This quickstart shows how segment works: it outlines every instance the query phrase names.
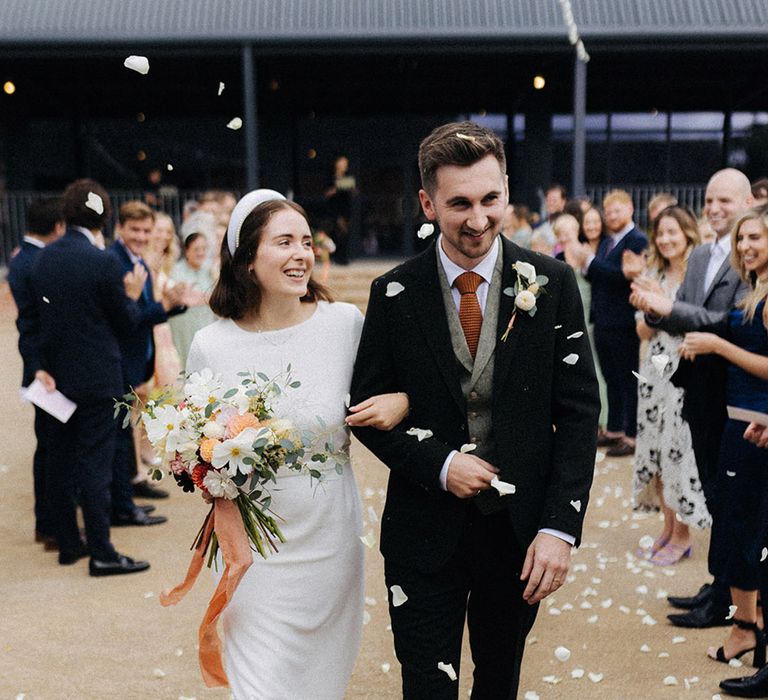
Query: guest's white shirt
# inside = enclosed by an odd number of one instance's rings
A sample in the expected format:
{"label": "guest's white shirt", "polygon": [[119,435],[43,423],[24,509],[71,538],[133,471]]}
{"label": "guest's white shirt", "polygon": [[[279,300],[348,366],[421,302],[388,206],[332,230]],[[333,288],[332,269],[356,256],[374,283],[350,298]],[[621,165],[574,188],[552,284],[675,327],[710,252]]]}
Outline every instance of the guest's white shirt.
{"label": "guest's white shirt", "polygon": [[99,247],[92,232],[86,228],[72,225],[70,228],[79,232],[86,236],[93,246]]}
{"label": "guest's white shirt", "polygon": [[725,234],[711,244],[710,258],[708,264],[704,280],[704,292],[706,293],[713,282],[716,275],[722,264],[728,257],[731,251],[731,235]]}

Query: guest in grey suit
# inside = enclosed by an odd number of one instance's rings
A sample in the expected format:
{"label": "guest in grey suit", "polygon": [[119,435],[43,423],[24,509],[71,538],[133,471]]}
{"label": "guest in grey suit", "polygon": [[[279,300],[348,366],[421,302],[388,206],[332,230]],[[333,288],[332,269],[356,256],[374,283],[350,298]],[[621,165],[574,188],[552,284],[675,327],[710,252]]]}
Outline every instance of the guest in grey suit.
{"label": "guest in grey suit", "polygon": [[[632,286],[631,303],[646,313],[647,324],[677,335],[700,330],[721,321],[747,289],[745,285],[730,265],[730,232],[740,212],[752,205],[752,197],[749,179],[737,169],[729,168],[716,172],[710,179],[706,188],[704,214],[717,236],[715,241],[695,249],[690,256],[685,277],[674,302],[663,296],[651,280],[638,278]],[[725,378],[726,363],[716,355],[704,355],[689,364],[683,360],[673,380],[685,388],[684,415],[690,426],[694,452],[709,511],[716,517],[714,485],[721,438],[726,419]],[[670,597],[670,602],[677,607],[690,609],[688,613],[668,616],[673,624],[688,627],[707,627],[728,624],[724,617],[728,614],[729,596],[727,588],[716,579],[711,586],[705,585],[696,596],[683,598]]]}

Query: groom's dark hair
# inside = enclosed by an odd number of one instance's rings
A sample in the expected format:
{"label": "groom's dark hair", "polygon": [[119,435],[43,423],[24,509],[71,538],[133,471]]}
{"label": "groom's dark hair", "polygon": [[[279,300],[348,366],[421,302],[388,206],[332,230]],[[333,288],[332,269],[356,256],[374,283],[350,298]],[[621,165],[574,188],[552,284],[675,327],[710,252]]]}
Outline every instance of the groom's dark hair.
{"label": "groom's dark hair", "polygon": [[493,155],[499,163],[502,173],[506,173],[506,160],[503,143],[493,131],[469,121],[444,124],[436,129],[420,143],[418,159],[423,190],[433,196],[437,183],[437,172],[440,167],[449,165],[462,166],[472,165],[488,155]]}

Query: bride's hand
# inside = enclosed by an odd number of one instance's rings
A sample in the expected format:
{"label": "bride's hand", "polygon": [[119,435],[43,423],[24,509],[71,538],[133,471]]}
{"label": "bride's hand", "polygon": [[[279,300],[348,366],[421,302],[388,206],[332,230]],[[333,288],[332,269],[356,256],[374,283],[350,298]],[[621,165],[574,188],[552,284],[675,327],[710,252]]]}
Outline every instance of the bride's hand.
{"label": "bride's hand", "polygon": [[346,419],[346,423],[351,426],[360,427],[366,426],[376,428],[380,430],[389,431],[405,419],[409,412],[410,405],[407,394],[401,392],[377,395],[349,408],[351,414]]}

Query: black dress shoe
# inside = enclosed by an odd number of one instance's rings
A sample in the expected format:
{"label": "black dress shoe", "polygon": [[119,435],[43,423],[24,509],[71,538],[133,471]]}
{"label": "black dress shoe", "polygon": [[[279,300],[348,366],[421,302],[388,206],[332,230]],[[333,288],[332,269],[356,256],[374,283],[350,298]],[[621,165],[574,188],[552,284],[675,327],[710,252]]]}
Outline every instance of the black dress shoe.
{"label": "black dress shoe", "polygon": [[134,496],[138,498],[155,499],[163,499],[169,497],[169,492],[151,485],[147,479],[133,484],[132,487]]}
{"label": "black dress shoe", "polygon": [[63,551],[59,551],[58,560],[60,565],[72,565],[81,559],[86,557],[89,553],[87,546],[82,542],[80,546],[77,550],[71,552]]}
{"label": "black dress shoe", "polygon": [[768,698],[768,666],[764,666],[751,676],[722,680],[719,685],[721,689],[731,695],[748,698]]}
{"label": "black dress shoe", "polygon": [[672,624],[676,626],[690,628],[705,628],[721,626],[729,626],[733,624],[732,620],[725,619],[729,616],[729,608],[726,606],[717,605],[710,599],[700,606],[691,610],[686,613],[668,615],[667,617]]}
{"label": "black dress shoe", "polygon": [[713,594],[713,588],[711,584],[703,584],[695,596],[689,597],[682,597],[668,596],[667,599],[670,605],[677,608],[690,610],[700,606],[711,598]]}
{"label": "black dress shoe", "polygon": [[137,508],[129,515],[115,515],[112,519],[112,526],[120,527],[121,526],[147,526],[161,524],[167,522],[166,516],[158,516],[148,515],[143,509]]}
{"label": "black dress shoe", "polygon": [[92,558],[89,563],[89,574],[94,577],[135,573],[147,570],[151,565],[145,561],[136,561],[129,557],[118,554],[117,560],[111,561],[103,561]]}

